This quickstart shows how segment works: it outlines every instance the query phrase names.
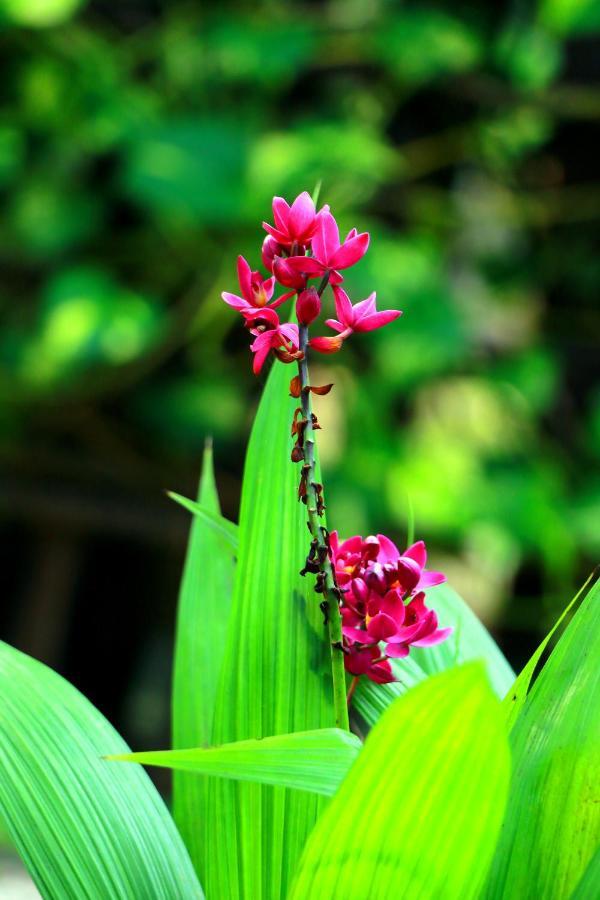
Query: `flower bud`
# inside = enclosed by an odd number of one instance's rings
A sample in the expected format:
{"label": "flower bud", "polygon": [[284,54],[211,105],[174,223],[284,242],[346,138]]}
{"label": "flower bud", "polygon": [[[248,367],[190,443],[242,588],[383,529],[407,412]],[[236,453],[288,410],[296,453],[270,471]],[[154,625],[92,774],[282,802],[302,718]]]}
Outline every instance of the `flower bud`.
{"label": "flower bud", "polygon": [[299,294],[296,306],[296,312],[299,323],[304,326],[310,325],[319,315],[321,308],[321,300],[315,288],[311,287],[303,291]]}
{"label": "flower bud", "polygon": [[310,339],[309,344],[310,347],[318,352],[328,354],[337,352],[342,348],[343,339],[338,335],[334,336],[318,337]]}
{"label": "flower bud", "polygon": [[272,236],[268,235],[263,241],[262,250],[262,260],[263,264],[268,271],[273,272],[273,262],[275,256],[280,256],[283,254],[284,250],[283,246],[276,241]]}
{"label": "flower bud", "polygon": [[291,287],[301,291],[306,286],[306,278],[301,274],[291,268],[287,259],[276,256],[273,261],[273,273],[279,283],[287,287]]}

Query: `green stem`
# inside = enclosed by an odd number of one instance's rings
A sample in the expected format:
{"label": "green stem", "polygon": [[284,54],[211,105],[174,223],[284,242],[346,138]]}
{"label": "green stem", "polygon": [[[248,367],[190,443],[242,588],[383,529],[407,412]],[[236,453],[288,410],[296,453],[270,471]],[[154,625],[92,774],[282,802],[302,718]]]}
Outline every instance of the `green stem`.
{"label": "green stem", "polygon": [[308,364],[308,326],[299,325],[299,347],[305,354],[298,364],[301,387],[301,401],[303,417],[306,421],[304,433],[304,463],[306,467],[306,501],[309,527],[312,537],[317,543],[323,583],[323,600],[326,605],[326,615],[330,647],[333,682],[333,695],[336,727],[349,731],[348,707],[346,693],[346,681],[342,643],[342,621],[338,599],[339,595],[334,573],[329,556],[327,541],[319,519],[316,485],[315,454],[315,435],[312,419],[312,410]]}

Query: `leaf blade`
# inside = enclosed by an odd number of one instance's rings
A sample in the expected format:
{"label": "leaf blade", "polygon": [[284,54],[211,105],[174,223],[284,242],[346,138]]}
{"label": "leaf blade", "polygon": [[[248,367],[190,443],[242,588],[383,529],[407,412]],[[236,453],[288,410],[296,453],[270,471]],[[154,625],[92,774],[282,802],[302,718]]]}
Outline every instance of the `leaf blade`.
{"label": "leaf blade", "polygon": [[15,845],[43,896],[53,898],[129,898],[147,896],[176,900],[183,896],[202,898],[203,894],[186,851],[165,806],[147,776],[139,767],[127,767],[127,772],[110,771],[110,765],[100,758],[105,752],[126,752],[129,748],[104,718],[76,689],[53,671],[4,643],[0,643],[0,689],[3,699],[0,723],[0,814]]}
{"label": "leaf blade", "polygon": [[[175,749],[211,744],[215,701],[230,608],[234,566],[230,543],[225,542],[221,533],[205,515],[192,520],[178,603],[172,689],[172,744]],[[207,833],[213,826],[207,811],[207,784],[203,778],[176,771],[173,777],[173,815],[201,881],[205,881]],[[208,443],[204,451],[201,482],[198,495],[199,503],[214,517],[220,518],[220,507],[213,467],[212,448]]]}
{"label": "leaf blade", "polygon": [[479,664],[470,664],[427,679],[391,705],[370,734],[359,757],[309,837],[291,894],[291,900],[329,900],[344,896],[420,900],[477,898],[489,865],[500,826],[508,787],[510,760],[501,711]]}
{"label": "leaf blade", "polygon": [[132,762],[219,777],[308,791],[328,796],[333,795],[362,746],[358,738],[344,731],[333,728],[294,733],[255,740],[242,741],[206,749],[195,748],[176,751],[158,751],[142,752],[110,757],[112,760]]}
{"label": "leaf blade", "polygon": [[188,511],[203,520],[205,524],[224,539],[235,552],[239,542],[238,526],[220,514],[220,509],[213,507],[208,497],[200,495],[197,502],[171,491],[167,491],[167,496]]}
{"label": "leaf blade", "polygon": [[600,722],[597,712],[600,701],[600,583],[596,583],[586,596],[561,637],[526,698],[510,733],[514,772],[502,833],[488,881],[486,899],[516,896],[524,898],[544,897],[550,900],[570,896],[597,848],[597,837],[600,830],[600,807],[597,796],[597,786],[600,779]]}

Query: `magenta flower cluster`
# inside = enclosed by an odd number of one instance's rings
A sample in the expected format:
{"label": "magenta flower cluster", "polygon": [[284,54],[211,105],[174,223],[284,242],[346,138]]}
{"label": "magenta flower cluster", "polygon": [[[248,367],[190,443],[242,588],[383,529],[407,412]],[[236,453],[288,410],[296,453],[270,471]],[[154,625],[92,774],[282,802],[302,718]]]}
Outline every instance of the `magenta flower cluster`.
{"label": "magenta flower cluster", "polygon": [[451,634],[453,628],[439,628],[436,612],[425,605],[425,590],[446,581],[444,574],[425,569],[427,557],[424,541],[417,542],[401,553],[393,542],[383,534],[365,538],[354,536],[340,543],[336,531],[330,534],[330,550],[337,583],[342,593],[342,615],[346,670],[356,676],[364,675],[378,683],[395,681],[389,659],[407,657],[411,647],[427,647],[440,643]]}
{"label": "magenta flower cluster", "polygon": [[[367,253],[370,234],[351,229],[344,241],[340,241],[339,228],[327,205],[317,212],[309,193],[303,192],[289,205],[282,197],[273,198],[274,225],[262,223],[268,233],[262,248],[262,263],[272,276],[265,278],[259,271],[254,271],[241,255],[238,260],[239,295],[227,292],[222,293],[223,300],[242,314],[246,326],[254,338],[251,349],[254,354],[253,371],[258,375],[271,351],[281,362],[290,363],[304,357],[299,345],[299,333],[297,324],[281,324],[277,308],[296,294],[296,315],[300,325],[309,326],[321,313],[321,296],[326,285],[331,285],[334,295],[336,318],[327,319],[325,324],[337,333],[333,335],[312,338],[307,344],[319,353],[333,353],[340,350],[344,341],[352,334],[374,330],[396,319],[402,313],[398,310],[376,311],[376,293],[353,305],[341,286],[343,279],[341,272],[357,263]],[[276,283],[289,290],[274,299]],[[311,279],[319,279],[318,287],[309,284]]]}

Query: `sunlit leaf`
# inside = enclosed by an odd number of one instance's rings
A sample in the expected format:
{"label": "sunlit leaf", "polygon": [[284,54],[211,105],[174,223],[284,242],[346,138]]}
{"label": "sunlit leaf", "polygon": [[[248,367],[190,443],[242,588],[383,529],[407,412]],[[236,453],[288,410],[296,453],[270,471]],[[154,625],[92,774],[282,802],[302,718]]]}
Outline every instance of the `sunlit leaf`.
{"label": "sunlit leaf", "polygon": [[0,643],[0,817],[43,897],[89,900],[151,897],[178,900],[203,896],[185,848],[164,804],[144,771],[140,767],[112,765],[101,758],[104,753],[127,753],[130,749],[104,718],[78,691],[53,671],[4,643]]}
{"label": "sunlit leaf", "polygon": [[426,900],[466,900],[478,898],[495,846],[505,804],[509,777],[509,751],[499,703],[493,696],[481,666],[472,664],[428,679],[392,704],[368,737],[363,750],[309,838],[291,895],[294,900],[326,900],[339,897]]}
{"label": "sunlit leaf", "polygon": [[298,789],[330,796],[335,792],[363,745],[356,736],[338,729],[320,729],[310,731],[233,743],[207,749],[143,752],[111,757],[116,760],[135,762],[145,765],[164,767],[186,772]]}
{"label": "sunlit leaf", "polygon": [[600,829],[600,804],[597,799],[600,780],[600,666],[600,582],[588,592],[531,689],[513,726],[510,737],[514,766],[510,793],[500,839],[484,896],[489,900],[511,897],[557,899],[571,896],[597,848]]}
{"label": "sunlit leaf", "polygon": [[[192,520],[178,606],[174,664],[172,709],[173,747],[209,746],[212,736],[215,700],[228,623],[233,580],[234,564],[230,543],[223,538],[223,529],[215,526],[222,520],[213,469],[212,448],[207,444],[204,455],[198,508],[205,512]],[[196,870],[203,882],[206,866],[207,829],[213,827],[207,812],[207,785],[205,779],[177,772],[173,778],[173,810],[176,823],[189,851]]]}
{"label": "sunlit leaf", "polygon": [[563,612],[553,627],[543,640],[530,659],[521,671],[502,702],[507,718],[507,725],[510,730],[513,726],[525,702],[532,678],[543,654],[550,642],[556,635],[570,613],[589,586],[591,579],[590,578]]}
{"label": "sunlit leaf", "polygon": [[571,900],[597,900],[598,892],[598,886],[600,883],[600,848],[599,848],[588,865],[575,891],[572,895]]}
{"label": "sunlit leaf", "polygon": [[215,534],[219,534],[230,546],[233,550],[237,549],[239,541],[238,530],[238,526],[201,502],[191,500],[174,492],[169,491],[168,496],[183,507],[203,521]]}

